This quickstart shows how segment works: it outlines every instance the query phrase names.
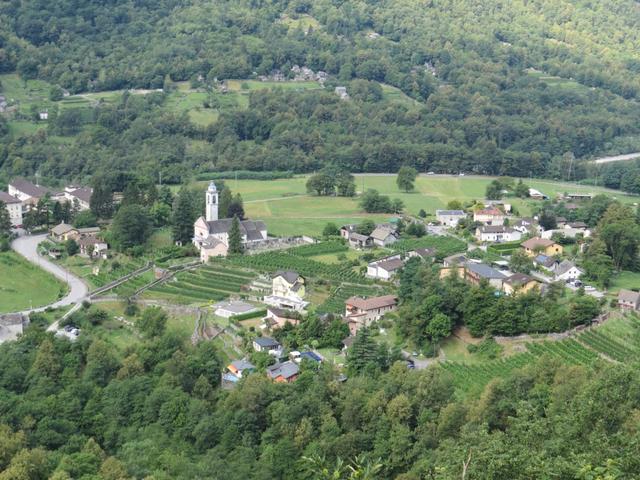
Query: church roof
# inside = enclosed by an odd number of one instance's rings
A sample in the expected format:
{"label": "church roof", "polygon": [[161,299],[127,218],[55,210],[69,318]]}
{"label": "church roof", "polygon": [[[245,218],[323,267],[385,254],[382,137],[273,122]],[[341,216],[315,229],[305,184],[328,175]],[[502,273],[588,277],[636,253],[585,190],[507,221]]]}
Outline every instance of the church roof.
{"label": "church roof", "polygon": [[[259,220],[240,220],[240,231],[242,235],[246,235],[247,240],[258,240],[263,238],[260,232],[267,229],[263,221]],[[233,220],[231,219],[219,219],[221,220],[209,221],[206,222],[209,230],[209,234],[229,233]]]}
{"label": "church roof", "polygon": [[212,181],[211,181],[208,188],[208,191],[217,191],[217,188],[214,182]]}

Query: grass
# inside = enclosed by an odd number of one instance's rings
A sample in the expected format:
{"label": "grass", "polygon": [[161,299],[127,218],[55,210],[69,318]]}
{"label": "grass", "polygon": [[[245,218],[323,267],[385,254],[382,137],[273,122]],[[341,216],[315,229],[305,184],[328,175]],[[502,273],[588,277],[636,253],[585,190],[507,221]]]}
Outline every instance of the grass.
{"label": "grass", "polygon": [[43,306],[53,302],[63,297],[67,290],[66,285],[51,274],[32,264],[14,252],[2,252],[0,256],[0,276],[3,280],[0,284],[0,312],[5,313]]}
{"label": "grass", "polygon": [[636,289],[640,288],[640,272],[624,271],[616,275],[612,278],[612,282],[609,291],[611,293],[617,293],[621,289]]}
{"label": "grass", "polygon": [[[271,234],[279,235],[319,235],[327,222],[333,222],[339,225],[346,223],[358,223],[364,218],[370,218],[377,222],[386,220],[392,215],[370,215],[362,212],[359,207],[357,198],[330,197],[320,199],[307,195],[305,186],[307,177],[299,176],[293,178],[268,181],[249,180],[227,181],[227,185],[235,192],[241,193],[244,200],[246,213],[251,218],[259,218],[265,221]],[[415,215],[422,209],[433,215],[437,209],[445,208],[448,202],[452,200],[468,201],[484,199],[486,186],[494,177],[468,176],[421,176],[417,179],[415,192],[407,193],[399,190],[395,182],[396,176],[376,176],[356,175],[357,190],[361,191],[371,188],[404,202],[406,212]],[[551,197],[567,192],[605,193],[618,198],[621,202],[631,203],[640,201],[640,197],[625,195],[621,192],[608,189],[547,180],[532,180],[524,179],[526,183]],[[517,209],[521,215],[529,215],[539,202],[527,199],[507,198]],[[204,191],[208,182],[197,182],[198,187]]]}

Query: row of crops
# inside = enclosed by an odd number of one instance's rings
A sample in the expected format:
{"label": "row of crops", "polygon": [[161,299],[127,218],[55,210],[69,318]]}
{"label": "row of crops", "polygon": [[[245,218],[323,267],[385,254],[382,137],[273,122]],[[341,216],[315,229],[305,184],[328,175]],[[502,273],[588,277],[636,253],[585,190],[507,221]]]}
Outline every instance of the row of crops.
{"label": "row of crops", "polygon": [[578,337],[580,341],[594,350],[601,353],[614,360],[621,362],[626,362],[636,358],[638,353],[637,348],[627,346],[609,335],[598,330],[590,330],[583,333]]}
{"label": "row of crops", "polygon": [[520,353],[501,359],[475,364],[466,364],[454,362],[446,362],[442,364],[443,368],[452,374],[456,387],[466,391],[484,386],[493,378],[502,378],[508,376],[513,370],[521,368],[543,355],[548,355],[556,357],[567,363],[589,366],[598,360],[599,354],[573,339],[567,339],[560,341],[554,341],[532,342],[527,344],[528,352]]}
{"label": "row of crops", "polygon": [[458,253],[466,251],[467,246],[464,241],[448,236],[442,236],[428,235],[420,238],[410,239],[403,239],[393,244],[391,247],[394,251],[403,252],[413,250],[420,248],[435,248],[438,258],[443,258]]}
{"label": "row of crops", "polygon": [[141,259],[134,259],[124,262],[113,262],[109,267],[105,266],[101,267],[99,273],[96,275],[91,275],[88,279],[94,286],[99,287],[103,286],[120,278],[144,266],[145,261]]}
{"label": "row of crops", "polygon": [[344,252],[348,250],[349,248],[346,243],[340,240],[332,240],[330,241],[322,242],[294,247],[286,251],[294,255],[304,257],[309,257]]}
{"label": "row of crops", "polygon": [[325,313],[343,313],[345,308],[345,300],[353,296],[369,297],[383,294],[381,290],[372,286],[342,284],[332,290],[330,296],[317,308],[318,312]]}
{"label": "row of crops", "polygon": [[253,273],[238,268],[213,264],[180,273],[173,279],[153,287],[148,291],[150,296],[169,296],[178,301],[185,303],[217,301],[223,300],[231,295],[240,294],[245,286],[249,284],[256,277]]}
{"label": "row of crops", "polygon": [[293,270],[306,277],[321,277],[343,281],[365,281],[364,277],[349,266],[337,264],[327,264],[307,258],[280,251],[273,251],[252,255],[244,255],[228,257],[228,261],[235,265],[263,272],[273,273],[279,270]]}
{"label": "row of crops", "polygon": [[119,297],[128,298],[135,294],[136,291],[153,281],[154,277],[153,272],[150,270],[131,278],[114,289],[113,289],[112,293],[116,293]]}

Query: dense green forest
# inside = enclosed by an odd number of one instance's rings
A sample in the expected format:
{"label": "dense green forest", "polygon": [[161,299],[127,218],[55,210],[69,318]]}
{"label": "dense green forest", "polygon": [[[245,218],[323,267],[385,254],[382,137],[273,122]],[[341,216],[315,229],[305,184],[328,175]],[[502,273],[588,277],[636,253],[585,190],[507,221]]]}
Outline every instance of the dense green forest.
{"label": "dense green forest", "polygon": [[[109,164],[163,172],[168,181],[179,181],[196,171],[228,169],[313,171],[331,162],[354,171],[395,171],[405,163],[424,170],[579,178],[587,175],[582,165],[571,161],[601,152],[638,148],[640,68],[637,3],[630,1],[496,1],[479,3],[462,0],[372,2],[360,1],[175,1],[0,1],[0,73],[16,71],[23,79],[40,78],[71,93],[138,88],[167,88],[145,100],[124,98],[116,105],[104,105],[88,110],[68,108],[52,114],[46,134],[21,138],[0,122],[0,162],[3,175],[32,175],[39,168],[41,176],[82,178]],[[190,81],[192,86],[212,93],[207,105],[231,103],[215,89],[218,80],[254,78],[278,70],[290,78],[294,64],[328,73],[325,89],[253,92],[248,103],[223,109],[219,119],[206,127],[170,110],[166,98],[173,82]],[[386,99],[380,84],[398,87],[406,97]],[[341,101],[332,88],[344,84],[352,100]]]}
{"label": "dense green forest", "polygon": [[[517,372],[489,384],[479,398],[460,397],[446,371],[437,367],[421,371],[408,370],[403,363],[383,367],[373,355],[344,383],[329,366],[316,370],[303,364],[303,373],[293,385],[276,385],[260,374],[252,375],[231,392],[219,389],[219,362],[211,342],[187,347],[183,340],[159,329],[136,346],[120,352],[99,339],[83,337],[74,343],[47,335],[36,322],[19,342],[2,345],[0,355],[0,479],[118,479],[137,478],[176,479],[199,478],[236,480],[261,479],[466,479],[504,480],[552,478],[573,479],[633,479],[640,470],[638,443],[639,385],[636,365],[569,366],[546,357]],[[358,463],[368,467],[382,465],[377,474],[366,476],[346,476],[346,466]],[[332,475],[344,459],[342,475]]]}

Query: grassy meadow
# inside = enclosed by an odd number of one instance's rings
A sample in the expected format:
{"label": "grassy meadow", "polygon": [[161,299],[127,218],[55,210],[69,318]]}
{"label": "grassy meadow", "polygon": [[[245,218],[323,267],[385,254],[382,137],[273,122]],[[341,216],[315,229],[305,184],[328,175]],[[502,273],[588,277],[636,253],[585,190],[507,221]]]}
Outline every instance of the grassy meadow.
{"label": "grassy meadow", "polygon": [[[357,198],[327,197],[320,198],[307,195],[305,185],[307,176],[300,176],[293,178],[268,181],[248,180],[227,180],[226,182],[234,192],[240,192],[245,202],[245,209],[248,216],[255,219],[259,218],[265,221],[271,233],[278,235],[294,235],[298,234],[319,235],[327,222],[333,222],[337,224],[356,223],[367,217],[377,221],[388,219],[391,215],[369,215],[360,210]],[[404,202],[407,213],[415,215],[422,209],[433,215],[437,209],[445,208],[450,200],[466,201],[483,199],[486,187],[493,177],[473,176],[455,176],[439,175],[418,177],[415,192],[406,193],[398,189],[395,175],[356,175],[357,191],[373,188],[394,198],[399,198]],[[626,195],[621,192],[608,189],[553,181],[524,179],[526,183],[551,197],[567,192],[606,193],[626,203],[640,202],[640,197]],[[527,199],[507,198],[505,202],[511,202],[521,215],[529,215],[539,202]],[[204,191],[208,182],[198,182],[198,186]]]}
{"label": "grassy meadow", "polygon": [[43,306],[55,301],[66,293],[66,286],[52,275],[32,264],[14,252],[0,253],[0,276],[3,280],[0,284],[0,313],[12,312]]}

